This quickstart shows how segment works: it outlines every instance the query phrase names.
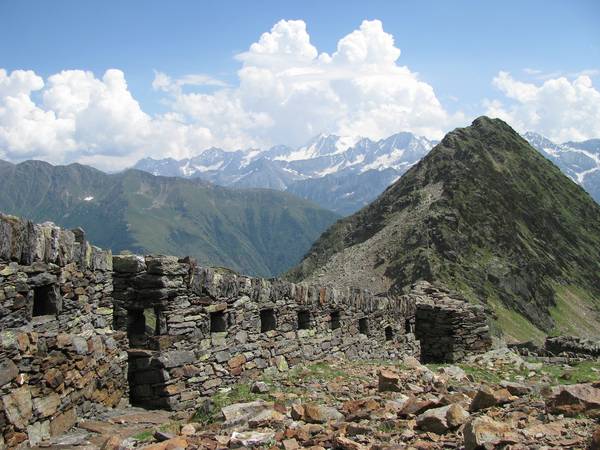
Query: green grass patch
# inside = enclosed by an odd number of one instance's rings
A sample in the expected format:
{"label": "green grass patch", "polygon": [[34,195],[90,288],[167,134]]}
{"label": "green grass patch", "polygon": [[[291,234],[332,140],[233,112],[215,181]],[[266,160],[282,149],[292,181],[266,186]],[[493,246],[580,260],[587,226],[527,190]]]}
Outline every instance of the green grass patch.
{"label": "green grass patch", "polygon": [[584,361],[570,364],[570,368],[566,368],[558,365],[544,364],[541,373],[549,377],[554,384],[569,384],[586,383],[600,380],[600,361]]}
{"label": "green grass patch", "polygon": [[177,421],[170,421],[168,422],[160,425],[158,428],[159,431],[169,433],[175,434],[179,434],[181,427],[181,422]]}
{"label": "green grass patch", "polygon": [[[534,375],[530,377],[529,375],[531,371],[525,367],[519,368],[514,366],[508,365],[492,369],[476,365],[462,364],[455,364],[464,370],[466,374],[472,376],[475,382],[484,382],[490,384],[498,384],[502,381],[514,381],[521,380],[538,381],[544,378],[549,379],[551,384],[555,385],[562,384],[569,384],[586,383],[596,381],[600,378],[600,361],[584,361],[571,363],[569,367],[558,364],[543,364],[541,369],[534,371]],[[427,364],[427,367],[435,373],[441,368],[449,364]],[[539,362],[534,358],[530,358],[528,362],[535,363]]]}
{"label": "green grass patch", "polygon": [[508,308],[499,302],[493,299],[489,299],[489,304],[496,316],[496,325],[502,332],[506,336],[518,341],[532,341],[540,344],[544,342],[546,335],[544,332],[536,327],[523,316],[517,312]]}
{"label": "green grass patch", "polygon": [[[472,376],[476,382],[483,382],[495,384],[499,383],[503,379],[501,375],[496,372],[479,366],[463,364],[453,364],[464,370],[466,374]],[[452,364],[433,364],[425,364],[432,372],[437,372],[441,368]]]}
{"label": "green grass patch", "polygon": [[551,316],[555,323],[555,327],[551,334],[556,335],[565,334],[589,337],[598,337],[600,334],[600,299],[593,298],[590,294],[580,287],[571,285],[555,285],[556,297],[556,305],[550,309]]}
{"label": "green grass patch", "polygon": [[296,379],[300,378],[307,381],[329,381],[339,377],[344,378],[350,378],[349,374],[341,369],[332,367],[329,363],[324,361],[308,365],[309,366],[297,366],[288,372],[288,378]]}
{"label": "green grass patch", "polygon": [[251,392],[251,385],[244,383],[237,383],[220,390],[211,397],[211,405],[209,410],[203,409],[197,410],[193,417],[193,421],[206,424],[216,422],[221,419],[221,409],[232,404],[250,402],[260,399],[265,400],[269,398],[269,394],[259,394]]}
{"label": "green grass patch", "polygon": [[131,437],[134,439],[139,442],[146,442],[150,441],[154,439],[154,431],[152,430],[145,430]]}

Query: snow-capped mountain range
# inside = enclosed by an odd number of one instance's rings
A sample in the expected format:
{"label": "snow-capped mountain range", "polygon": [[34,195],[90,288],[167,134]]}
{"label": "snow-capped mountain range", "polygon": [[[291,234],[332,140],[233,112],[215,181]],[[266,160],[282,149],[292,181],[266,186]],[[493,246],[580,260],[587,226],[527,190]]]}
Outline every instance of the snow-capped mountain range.
{"label": "snow-capped mountain range", "polygon": [[[437,142],[405,131],[377,141],[366,138],[319,134],[305,145],[298,148],[279,145],[263,151],[256,149],[228,151],[217,148],[211,148],[192,158],[179,160],[168,158],[159,160],[147,158],[141,160],[133,167],[156,175],[203,179],[222,186],[268,188],[286,191],[315,202],[321,206],[344,215],[352,213],[374,200],[380,193],[429,152]],[[536,133],[528,132],[522,136],[534,147],[564,171],[567,175],[586,189],[600,203],[600,139],[557,144]]]}
{"label": "snow-capped mountain range", "polygon": [[223,186],[269,188],[287,191],[313,201],[326,208],[345,215],[353,212],[370,202],[409,168],[420,160],[437,142],[403,132],[378,141],[357,137],[342,137],[334,135],[318,135],[300,148],[293,148],[281,145],[262,151],[254,149],[233,151],[211,148],[190,159],[176,160],[170,158],[159,160],[148,158],[140,160],[134,167],[157,175],[204,179]]}
{"label": "snow-capped mountain range", "polygon": [[593,139],[580,142],[569,142],[557,144],[537,133],[531,132],[527,132],[523,136],[530,144],[558,166],[566,175],[586,189],[591,196],[600,204],[600,139]]}

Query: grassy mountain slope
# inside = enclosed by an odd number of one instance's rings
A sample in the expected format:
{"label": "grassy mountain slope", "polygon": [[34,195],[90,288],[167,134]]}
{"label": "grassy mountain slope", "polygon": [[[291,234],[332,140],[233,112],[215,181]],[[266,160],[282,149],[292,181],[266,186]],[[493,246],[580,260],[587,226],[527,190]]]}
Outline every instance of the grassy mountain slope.
{"label": "grassy mountain slope", "polygon": [[74,164],[67,166],[54,166],[40,161],[30,161],[15,165],[0,164],[0,210],[37,221],[51,220],[64,227],[84,227],[90,240],[97,245],[118,251],[126,249],[138,252],[156,252],[197,257],[200,263],[226,266],[242,272],[264,276],[273,276],[287,269],[297,262],[322,231],[336,220],[336,215],[289,194],[263,189],[233,189],[217,187],[203,181],[161,177],[135,170],[109,175],[90,167]]}
{"label": "grassy mountain slope", "polygon": [[[452,131],[424,159],[384,192],[377,200],[354,215],[339,221],[321,236],[299,266],[289,272],[288,277],[295,280],[306,279],[338,284],[370,286],[375,289],[401,291],[419,278],[444,283],[474,301],[484,302],[495,312],[500,326],[510,335],[521,338],[573,328],[582,334],[600,334],[600,208],[581,187],[574,183],[501,120],[483,117],[474,121],[472,126]],[[527,331],[520,321],[530,326]]]}

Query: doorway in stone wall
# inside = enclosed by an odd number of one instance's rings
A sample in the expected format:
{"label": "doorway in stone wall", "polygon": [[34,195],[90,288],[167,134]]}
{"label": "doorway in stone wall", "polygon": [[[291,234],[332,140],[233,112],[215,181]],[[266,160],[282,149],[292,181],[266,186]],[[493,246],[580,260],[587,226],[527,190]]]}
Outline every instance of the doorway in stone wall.
{"label": "doorway in stone wall", "polygon": [[159,309],[153,308],[133,309],[127,311],[127,333],[129,341],[128,362],[128,375],[130,403],[135,406],[151,409],[162,408],[161,400],[159,393],[167,379],[155,355],[158,345],[157,337],[166,332],[162,313]]}

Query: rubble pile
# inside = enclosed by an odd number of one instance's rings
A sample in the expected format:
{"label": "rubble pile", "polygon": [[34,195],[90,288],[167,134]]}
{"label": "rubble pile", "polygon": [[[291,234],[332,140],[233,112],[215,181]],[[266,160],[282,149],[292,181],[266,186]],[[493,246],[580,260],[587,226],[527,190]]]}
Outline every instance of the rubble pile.
{"label": "rubble pile", "polygon": [[[333,448],[349,450],[384,449],[465,449],[500,448],[521,449],[596,448],[600,415],[600,383],[591,381],[600,371],[600,364],[569,368],[544,366],[529,362],[506,350],[488,352],[462,365],[422,365],[415,358],[407,357],[399,364],[384,364],[374,361],[360,363],[341,359],[298,367],[276,377],[244,378],[241,383],[218,390],[209,403],[193,413],[172,413],[168,420],[163,417],[159,425],[148,424],[131,429],[131,420],[107,418],[102,432],[88,432],[103,427],[83,423],[88,434],[79,435],[80,445],[96,445],[103,448],[188,449],[266,448],[292,450],[307,448],[318,450]],[[558,369],[562,372],[577,371],[573,384],[559,384]]]}

